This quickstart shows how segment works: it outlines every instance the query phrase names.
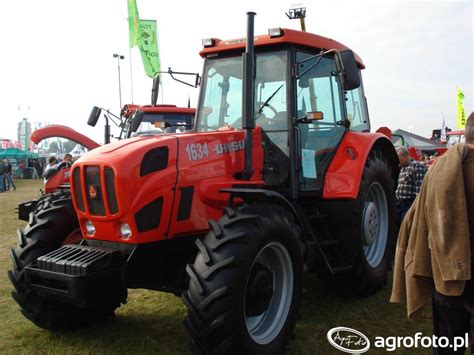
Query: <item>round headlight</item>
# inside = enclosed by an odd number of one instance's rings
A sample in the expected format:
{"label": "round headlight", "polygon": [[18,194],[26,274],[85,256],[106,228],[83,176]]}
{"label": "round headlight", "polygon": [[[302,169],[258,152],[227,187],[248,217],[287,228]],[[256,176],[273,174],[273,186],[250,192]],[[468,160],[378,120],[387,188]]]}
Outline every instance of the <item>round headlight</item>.
{"label": "round headlight", "polygon": [[128,239],[131,237],[132,233],[130,226],[126,223],[122,223],[120,226],[120,230],[121,236],[123,239]]}
{"label": "round headlight", "polygon": [[96,230],[94,225],[93,225],[92,221],[88,220],[87,220],[85,224],[85,228],[87,232],[87,234],[92,235],[94,234]]}

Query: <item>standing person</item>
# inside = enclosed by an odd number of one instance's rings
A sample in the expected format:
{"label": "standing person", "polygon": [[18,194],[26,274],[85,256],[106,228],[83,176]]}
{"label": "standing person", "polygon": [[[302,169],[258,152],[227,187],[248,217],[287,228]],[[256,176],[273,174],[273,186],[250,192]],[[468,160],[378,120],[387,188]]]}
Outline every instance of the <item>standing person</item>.
{"label": "standing person", "polygon": [[4,160],[0,162],[0,192],[4,192],[6,189],[4,177],[5,179],[6,167]]}
{"label": "standing person", "polygon": [[[420,193],[413,206],[408,212],[402,224],[399,235],[395,259],[393,287],[391,301],[397,303],[406,298],[409,318],[432,298],[434,335],[438,337],[447,337],[452,345],[455,337],[465,337],[465,333],[470,333],[470,345],[472,350],[474,345],[474,168],[474,116],[472,112],[467,120],[465,131],[466,144],[458,144],[450,148],[445,154],[438,158],[427,174]],[[453,348],[439,348],[433,348],[434,354],[455,354]],[[464,353],[464,348],[455,353]]]}
{"label": "standing person", "polygon": [[12,176],[12,166],[9,160],[7,158],[6,163],[6,171],[5,173],[6,185],[8,185],[8,190],[10,189],[10,185],[12,186],[14,191],[16,190],[16,186],[14,183]]}
{"label": "standing person", "polygon": [[39,177],[39,176],[36,170],[35,165],[36,160],[29,159],[29,166],[27,166],[31,169],[32,173],[32,179],[38,179]]}
{"label": "standing person", "polygon": [[411,206],[421,188],[422,182],[427,170],[426,166],[422,163],[414,159],[411,159],[408,149],[404,147],[397,147],[396,149],[399,159],[401,169],[399,175],[397,188],[395,194],[398,213],[398,220],[400,225],[406,213]]}
{"label": "standing person", "polygon": [[24,179],[24,170],[26,166],[25,161],[23,159],[19,159],[18,162],[18,168],[20,176],[20,178]]}
{"label": "standing person", "polygon": [[38,177],[42,177],[42,167],[41,163],[39,159],[37,159],[36,161],[35,159],[34,166],[35,170],[36,168],[36,172],[38,176]]}

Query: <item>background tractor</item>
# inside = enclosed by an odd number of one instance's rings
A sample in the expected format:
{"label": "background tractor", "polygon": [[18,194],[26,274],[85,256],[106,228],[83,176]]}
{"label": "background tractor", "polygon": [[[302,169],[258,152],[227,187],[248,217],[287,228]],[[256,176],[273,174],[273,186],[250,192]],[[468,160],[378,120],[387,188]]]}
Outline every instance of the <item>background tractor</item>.
{"label": "background tractor", "polygon": [[[194,118],[196,110],[193,108],[178,107],[174,105],[145,105],[141,106],[132,104],[123,106],[121,117],[115,117],[121,121],[117,125],[120,129],[120,133],[116,138],[120,140],[130,137],[133,134],[139,135],[152,134],[157,134],[167,132],[176,132],[178,128],[184,131],[192,128]],[[100,144],[86,136],[69,127],[61,125],[49,125],[45,127],[35,130],[31,136],[31,141],[38,145],[42,140],[54,137],[64,138],[79,144],[88,150],[96,149]],[[42,192],[42,198],[50,199],[47,195],[57,192],[55,195],[70,195],[69,191],[70,185],[70,167],[61,163],[51,169],[45,178],[44,195]],[[20,204],[18,208],[20,220],[29,221],[29,214],[33,211],[40,200],[31,200]],[[94,107],[88,121],[88,125],[95,126],[102,111],[99,107]],[[108,124],[111,114],[108,110],[104,116],[107,122],[104,129],[105,133],[105,144],[110,143],[110,128]],[[156,127],[151,131],[150,126]]]}
{"label": "background tractor", "polygon": [[[362,59],[343,44],[317,35],[288,29],[271,29],[267,35],[253,36],[254,13],[248,13],[247,38],[231,40],[206,39],[201,54],[205,61],[194,129],[190,132],[140,136],[98,147],[79,159],[71,168],[71,194],[74,208],[63,209],[63,200],[30,215],[30,224],[20,234],[19,245],[12,251],[13,267],[9,274],[14,287],[13,295],[26,317],[42,328],[53,330],[82,326],[110,316],[126,300],[128,288],[143,288],[172,293],[181,297],[188,310],[185,325],[191,340],[191,349],[198,353],[244,352],[271,354],[282,352],[292,336],[303,294],[303,270],[314,270],[328,285],[356,296],[368,296],[382,288],[386,282],[396,238],[394,191],[398,172],[398,159],[391,141],[383,134],[371,133],[367,106],[361,78]],[[67,244],[71,221],[77,217],[82,241],[78,244]]]}
{"label": "background tractor", "polygon": [[[114,137],[119,140],[129,138],[133,135],[143,135],[158,134],[166,132],[181,132],[192,129],[196,109],[190,107],[189,101],[187,108],[174,105],[157,104],[160,80],[160,72],[153,77],[151,100],[151,105],[143,105],[127,104],[121,110],[120,117],[107,110],[94,106],[87,121],[88,125],[95,127],[102,112],[105,120],[104,131],[104,144],[109,144],[112,137],[109,122],[112,121],[120,130],[118,136]],[[65,198],[70,201],[70,166],[61,162],[45,176],[45,187],[44,192],[39,200],[31,200],[20,204],[18,208],[20,220],[29,221],[30,213],[35,211],[37,205],[43,206],[39,202]],[[31,136],[31,141],[36,144],[47,138],[57,137],[67,139],[81,145],[88,150],[96,149],[100,144],[79,132],[69,127],[61,125],[50,125],[34,131]],[[195,88],[201,83],[199,74],[184,72],[176,72],[169,68],[165,73],[170,75],[176,81]],[[191,83],[178,79],[175,75],[193,76],[195,80]],[[69,206],[72,208],[72,201]]]}

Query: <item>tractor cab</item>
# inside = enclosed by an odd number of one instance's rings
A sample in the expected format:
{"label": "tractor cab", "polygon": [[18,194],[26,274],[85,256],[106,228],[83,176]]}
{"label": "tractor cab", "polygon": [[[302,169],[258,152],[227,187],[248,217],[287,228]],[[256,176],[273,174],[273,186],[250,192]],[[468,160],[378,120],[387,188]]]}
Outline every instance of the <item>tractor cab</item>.
{"label": "tractor cab", "polygon": [[175,105],[146,105],[140,106],[131,104],[125,106],[122,111],[122,115],[126,118],[137,119],[133,114],[138,110],[144,113],[138,118],[139,122],[134,123],[139,127],[133,136],[138,136],[165,133],[174,133],[187,131],[192,129],[196,110],[193,108],[178,107]]}
{"label": "tractor cab", "polygon": [[[333,40],[316,35],[288,29],[269,29],[269,35],[255,37],[255,80],[254,113],[255,125],[262,128],[265,155],[263,176],[266,184],[281,191],[295,189],[313,191],[321,191],[325,172],[346,130],[359,131],[369,131],[370,127],[367,108],[360,73],[364,66],[360,58],[343,45]],[[196,131],[201,132],[216,130],[227,126],[237,129],[242,129],[242,88],[244,80],[242,58],[245,43],[244,39],[226,41],[206,39],[201,54],[205,59],[201,95],[196,118]],[[292,167],[291,160],[297,162]]]}

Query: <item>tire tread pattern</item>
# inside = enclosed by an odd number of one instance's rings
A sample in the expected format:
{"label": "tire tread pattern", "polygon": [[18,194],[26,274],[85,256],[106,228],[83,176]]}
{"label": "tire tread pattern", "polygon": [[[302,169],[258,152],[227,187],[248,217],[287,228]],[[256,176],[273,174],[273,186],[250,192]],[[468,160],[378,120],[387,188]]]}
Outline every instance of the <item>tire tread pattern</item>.
{"label": "tire tread pattern", "polygon": [[[295,249],[300,252],[302,245],[300,240],[301,234],[300,228],[294,223],[293,216],[284,210],[281,206],[266,205],[260,206],[245,205],[234,209],[227,207],[219,221],[209,220],[209,232],[205,238],[196,240],[197,254],[194,263],[186,268],[190,280],[189,289],[183,293],[182,298],[188,310],[188,316],[184,322],[185,329],[190,336],[190,350],[196,354],[216,354],[246,352],[253,353],[251,349],[243,349],[243,345],[240,341],[241,331],[236,324],[235,299],[235,294],[246,286],[241,283],[245,272],[241,266],[243,261],[250,251],[257,247],[254,236],[274,225],[284,228],[298,240]],[[286,344],[292,336],[285,333],[282,343]]]}

